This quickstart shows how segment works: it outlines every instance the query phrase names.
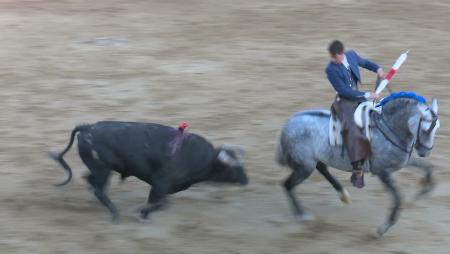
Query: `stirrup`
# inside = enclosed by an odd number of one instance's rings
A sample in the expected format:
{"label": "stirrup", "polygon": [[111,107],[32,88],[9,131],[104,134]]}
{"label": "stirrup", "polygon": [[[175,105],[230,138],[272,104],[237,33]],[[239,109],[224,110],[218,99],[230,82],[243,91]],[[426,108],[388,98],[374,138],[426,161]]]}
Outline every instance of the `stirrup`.
{"label": "stirrup", "polygon": [[353,186],[357,188],[363,188],[365,186],[364,181],[364,172],[362,170],[358,172],[358,173],[354,171],[353,172],[351,177],[350,180]]}

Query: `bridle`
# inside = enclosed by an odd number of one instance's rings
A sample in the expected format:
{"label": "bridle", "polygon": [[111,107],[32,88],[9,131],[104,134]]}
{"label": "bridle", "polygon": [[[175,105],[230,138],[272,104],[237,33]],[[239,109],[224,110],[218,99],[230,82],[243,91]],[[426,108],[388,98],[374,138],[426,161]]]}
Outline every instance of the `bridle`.
{"label": "bridle", "polygon": [[402,151],[406,153],[411,157],[411,156],[415,146],[418,145],[429,151],[433,150],[433,146],[430,147],[423,144],[421,141],[420,137],[422,122],[432,122],[429,128],[426,132],[426,134],[430,134],[436,126],[438,118],[438,115],[431,110],[430,111],[432,115],[432,120],[430,121],[425,120],[421,117],[418,125],[416,138],[413,142],[410,147],[406,144],[404,144],[400,138],[399,139],[394,130],[392,130],[390,126],[386,124],[383,115],[380,115],[378,123],[378,128],[380,131],[389,142]]}
{"label": "bridle", "polygon": [[414,142],[413,146],[417,145],[416,144],[424,148],[428,151],[431,151],[433,148],[433,146],[429,147],[421,143],[420,135],[422,122],[431,122],[431,124],[429,128],[426,132],[427,135],[429,135],[433,130],[436,126],[438,118],[438,115],[431,110],[430,111],[432,115],[432,120],[430,121],[423,120],[423,118],[420,119],[418,129],[417,131],[416,142]]}

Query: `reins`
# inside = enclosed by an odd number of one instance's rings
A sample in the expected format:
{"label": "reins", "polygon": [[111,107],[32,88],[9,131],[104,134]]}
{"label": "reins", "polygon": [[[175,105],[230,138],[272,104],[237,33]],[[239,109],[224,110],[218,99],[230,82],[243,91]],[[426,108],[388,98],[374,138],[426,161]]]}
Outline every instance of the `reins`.
{"label": "reins", "polygon": [[378,126],[378,128],[383,135],[389,142],[402,151],[410,155],[411,156],[415,144],[415,140],[413,143],[410,148],[410,149],[405,148],[406,145],[398,144],[402,142],[400,141],[395,141],[388,135],[383,127],[385,127],[394,137],[398,139],[396,133],[387,125],[385,120],[384,119],[383,115],[382,114],[379,118],[379,122],[376,124],[379,125],[380,123],[384,126]]}
{"label": "reins", "polygon": [[[403,143],[400,141],[395,141],[388,135],[383,127],[384,127],[398,140],[397,136],[394,130],[391,129],[389,125],[387,125],[383,115],[379,116],[379,120],[378,124],[382,123],[380,124],[383,126],[378,126],[378,128],[383,135],[389,142],[402,151],[406,153],[411,157],[413,151],[416,144],[418,144],[423,147],[427,150],[429,151],[433,149],[433,146],[429,147],[421,143],[420,137],[421,137],[420,133],[422,122],[424,121],[421,117],[418,125],[417,132],[416,136],[412,143],[410,148],[408,150],[406,144],[403,145],[398,143]],[[432,114],[433,118],[431,122],[431,126],[427,132],[431,132],[435,127],[437,123],[438,118],[436,114],[432,111],[430,111]]]}

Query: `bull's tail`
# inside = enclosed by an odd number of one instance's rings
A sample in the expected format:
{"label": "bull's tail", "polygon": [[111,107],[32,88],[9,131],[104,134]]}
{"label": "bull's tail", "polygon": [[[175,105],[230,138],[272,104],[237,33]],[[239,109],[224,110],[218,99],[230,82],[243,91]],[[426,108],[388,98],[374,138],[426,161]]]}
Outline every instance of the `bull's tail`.
{"label": "bull's tail", "polygon": [[90,126],[88,125],[82,125],[75,127],[72,132],[70,137],[70,141],[66,148],[60,153],[49,152],[49,156],[56,161],[60,163],[63,168],[65,169],[68,174],[68,176],[66,180],[61,183],[60,183],[55,186],[61,186],[65,185],[71,181],[72,177],[72,171],[70,167],[64,159],[63,157],[70,149],[73,144],[76,133],[84,130],[88,128]]}

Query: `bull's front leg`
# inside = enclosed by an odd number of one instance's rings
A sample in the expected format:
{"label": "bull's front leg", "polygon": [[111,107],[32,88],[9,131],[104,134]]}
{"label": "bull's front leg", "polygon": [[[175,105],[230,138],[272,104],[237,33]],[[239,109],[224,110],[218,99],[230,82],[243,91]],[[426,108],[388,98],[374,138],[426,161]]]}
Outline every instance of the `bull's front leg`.
{"label": "bull's front leg", "polygon": [[149,214],[165,207],[167,203],[167,192],[162,189],[152,187],[151,192],[150,190],[148,201],[146,205],[140,210],[141,218],[146,219],[147,219]]}

